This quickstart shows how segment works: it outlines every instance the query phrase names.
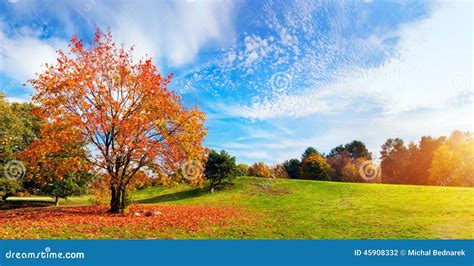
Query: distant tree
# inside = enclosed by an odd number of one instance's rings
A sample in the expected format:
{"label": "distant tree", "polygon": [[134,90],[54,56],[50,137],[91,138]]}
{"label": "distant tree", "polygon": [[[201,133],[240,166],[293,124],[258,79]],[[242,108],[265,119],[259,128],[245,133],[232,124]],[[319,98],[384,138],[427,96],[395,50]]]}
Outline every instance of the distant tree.
{"label": "distant tree", "polygon": [[439,146],[434,153],[430,168],[429,169],[429,184],[448,186],[474,186],[474,138],[469,135],[461,136],[454,132],[445,144]]}
{"label": "distant tree", "polygon": [[273,166],[272,165],[271,169],[273,173],[272,174],[275,178],[284,179],[288,179],[289,177],[287,172],[283,164],[277,164]]}
{"label": "distant tree", "polygon": [[344,152],[348,153],[347,152],[347,151],[345,147],[343,146],[345,145],[339,145],[332,149],[331,150],[327,157],[329,158],[338,156],[339,155]]}
{"label": "distant tree", "polygon": [[55,205],[58,206],[59,204],[59,198],[67,199],[68,197],[75,196],[81,196],[87,194],[89,185],[93,180],[94,176],[92,173],[84,172],[73,172],[75,173],[68,174],[61,179],[55,179],[51,180],[51,182],[44,184],[39,188],[39,192],[44,195],[51,196],[55,198]]}
{"label": "distant tree", "polygon": [[246,176],[248,175],[249,167],[247,164],[244,164],[242,163],[237,165],[238,170],[237,172],[237,176]]}
{"label": "distant tree", "polygon": [[239,170],[236,165],[235,161],[235,157],[230,156],[227,152],[223,150],[219,153],[213,149],[209,154],[205,167],[204,171],[206,178],[210,180],[210,188],[212,189],[221,187],[222,183],[225,181],[231,182],[236,175],[237,175]]}
{"label": "distant tree", "polygon": [[[328,156],[327,161],[330,165],[332,169],[330,173],[331,177],[331,180],[335,181],[354,182],[356,181],[351,181],[352,179],[345,177],[343,171],[347,164],[353,164],[353,160],[345,149],[339,150],[336,153],[335,150],[337,147],[334,149],[332,150],[329,157]],[[337,146],[342,148],[342,144],[341,146]]]}
{"label": "distant tree", "polygon": [[417,144],[414,143],[408,144],[406,168],[404,172],[405,178],[404,183],[409,184],[421,185],[425,185],[430,183],[429,176],[429,169],[431,165],[435,151],[446,141],[445,137],[435,138],[428,136],[423,136]]}
{"label": "distant tree", "polygon": [[21,140],[21,144],[20,145],[19,150],[23,150],[27,148],[32,142],[38,138],[41,124],[41,122],[38,118],[33,115],[33,103],[12,103],[11,106],[13,112],[18,118],[21,122],[23,126],[23,131],[19,132],[19,136]]}
{"label": "distant tree", "polygon": [[2,200],[4,201],[9,197],[13,196],[18,192],[22,191],[22,186],[20,182],[19,181],[6,178],[0,178],[0,192],[2,195]]}
{"label": "distant tree", "polygon": [[356,140],[352,141],[352,142],[345,145],[344,148],[348,153],[351,158],[355,160],[359,159],[372,160],[372,156],[370,152],[368,150],[363,142]]}
{"label": "distant tree", "polygon": [[[10,161],[15,159],[15,154],[21,149],[23,144],[22,139],[22,133],[24,130],[24,126],[21,120],[15,113],[12,109],[11,105],[7,101],[4,95],[0,93],[0,160],[0,170]],[[0,177],[4,177],[4,171],[0,171]]]}
{"label": "distant tree", "polygon": [[364,182],[364,181],[359,172],[359,164],[354,162],[351,160],[343,166],[341,170],[341,173],[340,178],[342,182]]}
{"label": "distant tree", "polygon": [[290,179],[300,179],[301,177],[300,170],[301,162],[297,159],[292,159],[285,161],[283,164],[283,166],[287,173]]}
{"label": "distant tree", "polygon": [[329,173],[331,168],[329,164],[326,162],[325,158],[318,154],[314,154],[304,159],[302,163],[300,171],[301,175],[304,179],[319,180],[331,180]]}
{"label": "distant tree", "polygon": [[408,150],[404,143],[403,139],[397,138],[390,138],[382,145],[381,156],[382,180],[383,183],[390,183],[397,184],[404,183],[407,178],[406,175],[406,169],[408,161]]}
{"label": "distant tree", "polygon": [[310,147],[306,148],[306,149],[302,155],[302,161],[307,158],[313,155],[319,154],[319,152],[313,147]]}
{"label": "distant tree", "polygon": [[254,163],[249,169],[249,175],[252,176],[266,178],[274,178],[273,172],[269,166],[262,162],[256,162],[258,163]]}

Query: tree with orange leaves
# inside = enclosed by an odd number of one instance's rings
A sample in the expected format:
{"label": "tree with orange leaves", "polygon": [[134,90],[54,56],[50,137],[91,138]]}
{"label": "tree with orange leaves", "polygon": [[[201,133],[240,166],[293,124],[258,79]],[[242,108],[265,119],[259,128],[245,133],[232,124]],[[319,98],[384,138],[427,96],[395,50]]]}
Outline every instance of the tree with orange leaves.
{"label": "tree with orange leaves", "polygon": [[[104,33],[98,29],[90,46],[86,48],[83,42],[76,37],[72,38],[69,45],[69,53],[58,51],[57,65],[46,65],[46,71],[38,75],[36,79],[30,81],[38,93],[32,98],[36,106],[34,112],[36,116],[45,122],[41,130],[42,137],[23,153],[22,158],[29,158],[28,167],[44,166],[50,163],[56,163],[49,166],[58,179],[72,169],[82,167],[84,162],[106,176],[111,190],[110,212],[115,213],[125,210],[127,189],[138,172],[165,179],[178,179],[188,181],[194,185],[200,185],[203,181],[202,175],[194,172],[193,176],[183,175],[183,165],[190,161],[194,164],[204,163],[206,151],[202,146],[202,141],[205,134],[204,124],[205,116],[197,107],[186,108],[178,95],[167,89],[171,76],[163,77],[149,58],[133,61],[132,56],[133,48],[128,51],[114,43],[110,32]],[[68,155],[66,159],[58,160],[52,155],[61,153],[64,148]],[[80,142],[88,148],[88,152],[73,149]]]}

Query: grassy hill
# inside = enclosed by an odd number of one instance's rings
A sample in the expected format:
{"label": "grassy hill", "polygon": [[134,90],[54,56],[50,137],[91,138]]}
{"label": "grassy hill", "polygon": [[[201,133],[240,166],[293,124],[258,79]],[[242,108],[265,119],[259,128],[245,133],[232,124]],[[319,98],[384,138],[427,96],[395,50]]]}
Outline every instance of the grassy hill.
{"label": "grassy hill", "polygon": [[[90,220],[83,218],[81,213],[89,214],[85,205],[82,209],[49,207],[42,211],[37,208],[27,211],[15,219],[16,211],[4,213],[5,224],[18,223],[3,228],[4,235],[16,238],[64,238],[72,236],[76,238],[136,238],[251,239],[474,239],[474,188],[440,187],[325,182],[298,180],[270,180],[246,177],[237,179],[233,187],[211,193],[207,189],[192,188],[186,185],[177,185],[170,188],[161,186],[153,187],[131,193],[133,202],[141,208],[163,208],[164,216],[133,218],[133,212],[127,217],[104,217],[93,209]],[[214,223],[212,219],[230,208],[244,211],[250,222],[234,219],[224,224]],[[184,225],[190,215],[193,220],[202,218],[210,223],[198,230],[190,230],[178,225],[182,220]],[[75,198],[61,203],[86,205],[90,204],[91,196]],[[61,215],[74,215],[68,220],[79,219],[74,226],[66,225],[60,230],[58,226],[65,218]],[[161,232],[150,230],[152,221],[170,229]],[[31,223],[24,219],[29,219],[38,227],[22,234],[21,228],[31,228]],[[95,223],[104,219],[111,219],[111,224],[101,226]],[[36,222],[36,215],[43,215],[46,222]],[[43,214],[49,210],[53,215]],[[165,218],[175,222],[168,223]],[[10,198],[13,202],[19,198]],[[173,235],[167,235],[171,229]]]}
{"label": "grassy hill", "polygon": [[250,226],[239,225],[212,232],[220,238],[332,239],[474,239],[474,188],[437,187],[398,185],[344,183],[298,180],[267,180],[249,177],[237,179],[233,188],[213,193],[185,186],[179,186],[171,188],[159,187],[152,187],[134,193],[133,198],[136,203],[147,204],[199,204],[237,207],[246,209],[259,215],[258,223]]}

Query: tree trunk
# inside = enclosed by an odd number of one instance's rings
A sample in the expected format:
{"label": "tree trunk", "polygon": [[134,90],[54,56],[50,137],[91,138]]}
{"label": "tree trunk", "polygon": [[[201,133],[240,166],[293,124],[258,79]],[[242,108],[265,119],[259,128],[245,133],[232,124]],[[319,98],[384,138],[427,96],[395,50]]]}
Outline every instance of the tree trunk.
{"label": "tree trunk", "polygon": [[11,193],[7,193],[3,195],[2,198],[3,201],[6,201],[8,197],[10,197],[14,195]]}
{"label": "tree trunk", "polygon": [[59,206],[59,197],[55,197],[55,206]]}
{"label": "tree trunk", "polygon": [[121,188],[111,187],[111,195],[110,208],[109,212],[112,213],[123,213],[126,207],[126,190],[125,188]]}
{"label": "tree trunk", "polygon": [[109,212],[112,213],[120,213],[120,191],[115,187],[111,186],[111,195],[110,208]]}

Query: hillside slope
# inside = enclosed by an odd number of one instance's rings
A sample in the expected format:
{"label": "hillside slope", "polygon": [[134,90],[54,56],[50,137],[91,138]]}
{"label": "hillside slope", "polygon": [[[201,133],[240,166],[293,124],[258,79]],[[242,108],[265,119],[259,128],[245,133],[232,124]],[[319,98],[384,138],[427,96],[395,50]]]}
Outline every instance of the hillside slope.
{"label": "hillside slope", "polygon": [[[474,239],[474,188],[440,187],[324,182],[300,180],[269,180],[247,177],[237,179],[233,188],[218,191],[212,194],[205,190],[180,186],[170,188],[154,187],[135,192],[133,198],[136,203],[149,204],[189,204],[225,206],[244,208],[259,216],[257,224],[250,226],[236,226],[230,230],[215,230],[212,237],[233,238],[321,239]],[[206,238],[205,234],[198,237]]]}

